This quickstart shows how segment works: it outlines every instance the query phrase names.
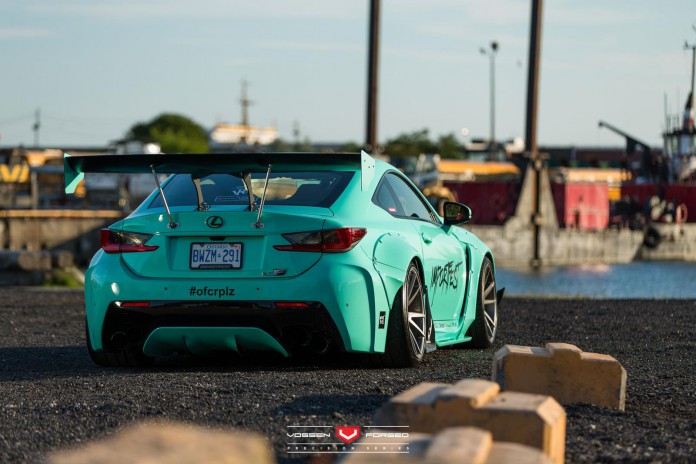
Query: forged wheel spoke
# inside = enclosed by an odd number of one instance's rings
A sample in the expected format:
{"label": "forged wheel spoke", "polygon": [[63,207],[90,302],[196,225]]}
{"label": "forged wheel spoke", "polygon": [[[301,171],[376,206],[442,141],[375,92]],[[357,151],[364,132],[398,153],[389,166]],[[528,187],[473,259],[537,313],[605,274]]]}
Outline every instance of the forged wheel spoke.
{"label": "forged wheel spoke", "polygon": [[484,297],[487,297],[490,293],[495,287],[495,282],[491,282],[486,288],[484,291]]}
{"label": "forged wheel spoke", "polygon": [[496,321],[486,312],[484,312],[485,317],[488,324],[487,325],[493,328],[497,327],[496,326]]}
{"label": "forged wheel spoke", "polygon": [[421,293],[420,290],[418,291],[413,293],[413,295],[409,298],[408,305],[409,309],[411,306],[411,305],[414,301],[419,295]]}
{"label": "forged wheel spoke", "polygon": [[407,276],[403,292],[403,302],[407,320],[406,326],[407,336],[410,340],[413,350],[418,357],[422,356],[425,350],[426,334],[426,317],[424,311],[423,290],[419,274],[415,267],[410,267]]}
{"label": "forged wheel spoke", "polygon": [[409,313],[409,324],[411,332],[417,332],[421,336],[425,337],[425,318],[422,314],[418,313]]}
{"label": "forged wheel spoke", "polygon": [[413,289],[415,286],[416,273],[411,273],[408,278],[407,285],[407,294],[409,294],[410,295],[413,291]]}
{"label": "forged wheel spoke", "polygon": [[411,339],[418,354],[422,354],[424,347],[423,339],[419,342],[413,334],[412,332],[411,334]]}

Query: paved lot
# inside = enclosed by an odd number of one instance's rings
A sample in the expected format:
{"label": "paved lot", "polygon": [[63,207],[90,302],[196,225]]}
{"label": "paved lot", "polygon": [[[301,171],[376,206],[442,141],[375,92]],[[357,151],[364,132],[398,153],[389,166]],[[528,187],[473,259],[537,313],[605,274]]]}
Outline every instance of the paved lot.
{"label": "paved lot", "polygon": [[263,433],[274,443],[280,461],[291,461],[284,452],[286,425],[351,424],[370,425],[373,411],[391,396],[421,381],[454,382],[466,377],[490,378],[492,354],[503,343],[539,346],[554,340],[576,344],[584,350],[614,355],[628,371],[628,397],[625,414],[586,405],[568,406],[567,462],[628,461],[657,462],[688,462],[696,453],[696,301],[558,300],[507,299],[501,308],[500,345],[490,350],[437,350],[417,369],[378,370],[364,368],[359,359],[338,357],[318,362],[261,358],[214,364],[188,358],[168,359],[149,370],[104,369],[92,364],[84,348],[83,299],[81,291],[32,288],[0,288],[0,462],[36,462],[50,450],[74,446],[86,441],[111,434],[120,427],[144,418],[162,418],[220,427],[238,427]]}

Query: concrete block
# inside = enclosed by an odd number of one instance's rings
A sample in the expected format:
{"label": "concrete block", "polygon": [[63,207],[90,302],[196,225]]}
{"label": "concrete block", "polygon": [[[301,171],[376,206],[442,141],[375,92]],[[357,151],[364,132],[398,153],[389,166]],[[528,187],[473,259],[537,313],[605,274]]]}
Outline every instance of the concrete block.
{"label": "concrete block", "polygon": [[228,464],[271,464],[276,462],[271,450],[265,439],[257,434],[248,432],[215,430],[173,423],[145,422],[130,427],[105,440],[93,442],[74,450],[60,451],[49,455],[47,462],[51,464],[199,464],[205,463]]}
{"label": "concrete block", "polygon": [[[350,454],[341,464],[403,463],[418,464],[549,464],[553,461],[541,451],[534,448],[518,444],[494,441],[491,433],[482,429],[471,427],[455,427],[446,429],[434,435],[415,433],[403,438],[389,439],[389,443],[402,443],[409,451],[404,454],[378,452],[385,439],[381,438],[369,438],[360,440],[356,446],[360,453]],[[368,454],[372,451],[380,454]]]}
{"label": "concrete block", "polygon": [[72,252],[64,250],[55,250],[51,252],[51,257],[52,267],[55,268],[65,269],[74,266],[74,256]]}
{"label": "concrete block", "polygon": [[51,270],[51,254],[46,251],[11,250],[2,250],[0,253],[0,269],[11,271],[47,271]]}
{"label": "concrete block", "polygon": [[626,371],[616,359],[608,355],[582,352],[577,346],[563,343],[548,343],[545,349],[541,348],[507,345],[494,354],[493,374],[492,378],[504,390],[548,395],[552,396],[562,404],[585,403],[621,410],[625,410],[626,382]]}
{"label": "concrete block", "polygon": [[387,428],[391,426],[409,426],[409,432],[435,433],[450,427],[469,426],[478,427],[491,432],[494,440],[516,443],[533,447],[543,451],[553,462],[562,463],[564,458],[566,415],[564,410],[557,401],[549,396],[512,392],[501,392],[497,383],[478,379],[465,379],[454,385],[431,383],[422,383],[397,395],[379,409],[375,416],[374,425]]}

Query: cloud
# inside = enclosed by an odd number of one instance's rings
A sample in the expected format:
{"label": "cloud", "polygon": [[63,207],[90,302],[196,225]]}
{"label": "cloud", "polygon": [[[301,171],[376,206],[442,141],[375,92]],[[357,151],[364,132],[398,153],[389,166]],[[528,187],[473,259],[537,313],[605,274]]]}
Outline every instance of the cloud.
{"label": "cloud", "polygon": [[25,38],[27,39],[44,37],[49,36],[52,34],[50,30],[38,28],[7,27],[0,27],[0,39],[14,39]]}

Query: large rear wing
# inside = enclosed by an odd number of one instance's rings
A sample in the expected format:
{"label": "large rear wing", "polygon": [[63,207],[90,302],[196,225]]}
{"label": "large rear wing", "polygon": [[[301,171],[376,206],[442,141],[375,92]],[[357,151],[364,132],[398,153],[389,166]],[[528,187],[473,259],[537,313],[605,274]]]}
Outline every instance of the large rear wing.
{"label": "large rear wing", "polygon": [[73,193],[78,184],[84,177],[84,173],[163,173],[167,174],[188,173],[200,176],[216,173],[247,173],[266,172],[271,164],[274,172],[290,172],[340,170],[361,170],[362,190],[366,189],[374,177],[375,171],[374,159],[364,152],[358,153],[263,153],[155,154],[98,155],[72,156],[66,153],[64,159],[65,193]]}

